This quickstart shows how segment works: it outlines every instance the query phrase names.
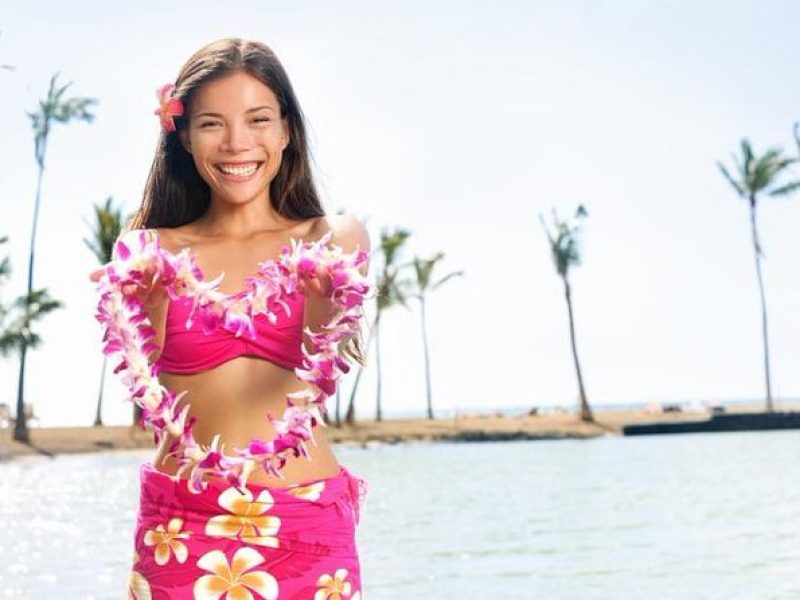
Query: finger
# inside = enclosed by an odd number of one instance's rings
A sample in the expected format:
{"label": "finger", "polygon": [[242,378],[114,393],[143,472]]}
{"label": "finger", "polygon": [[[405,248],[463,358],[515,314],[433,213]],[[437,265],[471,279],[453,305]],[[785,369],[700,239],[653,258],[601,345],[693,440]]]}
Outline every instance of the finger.
{"label": "finger", "polygon": [[127,295],[131,295],[136,294],[138,290],[138,286],[134,283],[128,283],[130,284],[126,284],[121,287],[123,294]]}
{"label": "finger", "polygon": [[320,295],[327,296],[329,293],[331,286],[330,277],[326,274],[319,277],[317,281],[318,285],[318,291]]}
{"label": "finger", "polygon": [[308,284],[310,288],[315,294],[319,294],[321,290],[319,279],[315,277],[310,280]]}

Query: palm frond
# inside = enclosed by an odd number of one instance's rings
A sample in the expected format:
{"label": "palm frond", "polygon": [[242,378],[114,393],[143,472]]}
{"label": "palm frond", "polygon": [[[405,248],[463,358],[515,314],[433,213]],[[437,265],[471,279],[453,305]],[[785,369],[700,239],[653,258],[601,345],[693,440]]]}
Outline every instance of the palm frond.
{"label": "palm frond", "polygon": [[[539,216],[541,222],[549,241],[551,253],[551,257],[559,275],[566,276],[570,267],[580,265],[581,259],[578,237],[581,228],[568,221],[559,218],[554,208],[552,209],[554,233],[547,227],[541,214]],[[588,214],[584,207],[582,211],[579,207],[575,214],[581,216]]]}
{"label": "palm frond", "polygon": [[800,188],[800,181],[796,181],[785,185],[772,190],[767,193],[771,196],[783,196],[788,195]]}
{"label": "palm frond", "polygon": [[379,250],[383,261],[376,280],[377,296],[377,310],[381,311],[398,304],[408,307],[406,299],[408,290],[404,283],[399,281],[398,275],[413,263],[404,263],[398,267],[395,263],[399,258],[403,247],[412,233],[408,230],[401,228],[397,228],[392,231],[385,229],[381,232]]}
{"label": "palm frond", "polygon": [[729,173],[725,167],[721,162],[717,161],[717,165],[723,175],[740,196],[745,197],[745,193],[742,187]]}
{"label": "palm frond", "polygon": [[82,120],[89,123],[93,121],[94,115],[88,111],[88,107],[97,103],[97,99],[80,97],[75,97],[62,101],[61,97],[71,84],[70,82],[56,90],[56,80],[60,73],[56,72],[51,78],[47,96],[44,100],[39,100],[39,108],[37,112],[26,112],[31,121],[35,136],[35,153],[37,162],[41,168],[44,164],[44,154],[51,121],[66,123],[74,119]]}
{"label": "palm frond", "polygon": [[551,247],[556,243],[552,235],[545,222],[543,215],[540,213],[538,216],[541,225],[548,239],[548,241]]}
{"label": "palm frond", "polygon": [[[0,332],[0,355],[7,356],[14,348],[19,348],[24,344],[34,349],[41,343],[41,337],[32,330],[32,324],[40,320],[47,314],[65,305],[61,302],[50,298],[49,293],[46,289],[42,289],[32,290],[30,294],[18,297],[12,303],[16,317],[7,325],[3,326]],[[4,311],[4,317],[8,312]]]}
{"label": "palm frond", "polygon": [[416,256],[412,262],[416,277],[416,283],[419,290],[424,293],[429,287],[431,275],[436,263],[444,258],[444,252],[439,252],[430,259],[423,259]]}
{"label": "palm frond", "polygon": [[[6,255],[0,263],[0,278],[5,277],[9,277],[11,273],[11,269],[10,258]],[[9,238],[8,236],[2,236],[0,239],[0,245],[1,245],[7,242]]]}
{"label": "palm frond", "polygon": [[779,179],[784,177],[785,173],[789,172],[789,167],[798,162],[798,158],[784,156],[783,151],[777,147],[770,147],[760,156],[756,155],[748,139],[744,138],[740,141],[741,153],[740,158],[733,154],[732,159],[740,178],[735,178],[722,163],[718,161],[717,165],[723,175],[740,196],[755,204],[760,193],[764,192],[771,196],[788,194],[796,189],[792,182],[774,187]]}
{"label": "palm frond", "polygon": [[40,289],[31,290],[30,294],[20,296],[14,300],[13,305],[19,309],[24,310],[27,305],[28,308],[29,320],[32,322],[38,320],[51,311],[64,306],[63,302],[49,298],[49,293],[45,287]]}
{"label": "palm frond", "polygon": [[385,229],[380,233],[380,248],[383,258],[383,262],[386,267],[393,265],[398,256],[401,249],[411,234],[411,232],[402,228],[398,228],[391,232]]}
{"label": "palm frond", "polygon": [[0,356],[6,358],[19,347],[19,338],[9,329],[0,330]]}
{"label": "palm frond", "polygon": [[434,284],[432,285],[431,290],[436,290],[437,289],[450,279],[454,277],[460,276],[464,276],[464,270],[458,270],[460,271],[455,271],[448,274],[444,277],[439,280]]}
{"label": "palm frond", "polygon": [[84,242],[100,263],[105,264],[111,260],[114,243],[118,238],[123,227],[123,220],[120,209],[112,207],[113,199],[110,195],[103,206],[95,204],[94,209],[95,223],[91,224],[83,220],[92,232],[92,239],[83,238]]}
{"label": "palm frond", "polygon": [[414,292],[414,282],[410,279],[404,279],[396,280],[391,289],[394,304],[399,304],[408,310],[410,310],[407,300]]}

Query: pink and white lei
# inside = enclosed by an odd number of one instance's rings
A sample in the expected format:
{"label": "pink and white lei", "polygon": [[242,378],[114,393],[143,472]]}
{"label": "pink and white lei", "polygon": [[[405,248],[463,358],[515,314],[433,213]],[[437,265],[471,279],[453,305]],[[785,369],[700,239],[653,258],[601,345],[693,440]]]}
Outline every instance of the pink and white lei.
{"label": "pink and white lei", "polygon": [[[306,445],[308,439],[315,443],[311,427],[324,423],[320,411],[326,412],[325,400],[335,392],[340,377],[349,371],[349,365],[339,352],[339,341],[356,332],[365,300],[374,296],[376,291],[357,268],[368,259],[368,253],[358,247],[352,254],[344,254],[340,247],[329,243],[331,231],[315,242],[301,242],[291,239],[291,247],[283,246],[279,258],[262,262],[257,273],[245,280],[245,290],[229,296],[217,290],[224,273],[214,280],[206,282],[188,247],[175,255],[160,246],[154,230],[130,230],[117,239],[110,262],[105,264],[97,286],[100,296],[95,317],[104,327],[103,353],[122,357],[114,372],[119,373],[130,394],[127,399],[142,407],[141,427],[153,426],[155,443],[160,444],[166,431],[176,438],[170,443],[167,456],[174,456],[179,467],[172,477],[176,482],[188,471],[188,487],[194,494],[206,489],[205,477],[224,479],[241,491],[252,471],[260,466],[268,473],[280,477],[289,453],[310,458]],[[329,297],[337,309],[332,319],[318,332],[305,328],[312,350],[310,354],[302,343],[303,366],[294,369],[297,378],[309,385],[303,389],[286,395],[287,407],[279,420],[267,413],[267,419],[274,425],[277,436],[273,440],[252,439],[244,449],[234,448],[236,456],[226,455],[218,445],[220,434],[215,435],[210,446],[198,444],[191,433],[196,416],[187,419],[188,403],[178,412],[176,406],[186,391],[176,394],[161,385],[157,377],[160,367],[149,362],[149,354],[160,349],[153,341],[156,335],[142,302],[132,293],[122,293],[132,285],[150,285],[159,278],[171,300],[186,295],[194,300],[185,326],[190,327],[194,317],[199,319],[204,331],[209,333],[220,324],[238,337],[245,333],[252,339],[255,335],[253,317],[264,313],[273,324],[276,320],[276,310],[291,311],[285,299],[299,292],[298,281],[318,275],[330,276]]]}

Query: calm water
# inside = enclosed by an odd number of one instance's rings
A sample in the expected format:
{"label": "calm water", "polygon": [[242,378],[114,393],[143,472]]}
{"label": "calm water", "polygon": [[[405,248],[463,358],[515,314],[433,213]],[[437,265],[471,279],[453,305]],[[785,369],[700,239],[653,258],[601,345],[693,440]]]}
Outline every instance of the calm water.
{"label": "calm water", "polygon": [[[413,444],[337,448],[338,459],[372,485],[358,532],[366,600],[405,598],[490,598],[775,599],[800,598],[800,487],[797,464],[800,432],[698,434],[568,441]],[[138,465],[152,453],[134,452],[27,459],[0,464],[0,597],[35,599],[45,598],[124,599],[138,492]]]}

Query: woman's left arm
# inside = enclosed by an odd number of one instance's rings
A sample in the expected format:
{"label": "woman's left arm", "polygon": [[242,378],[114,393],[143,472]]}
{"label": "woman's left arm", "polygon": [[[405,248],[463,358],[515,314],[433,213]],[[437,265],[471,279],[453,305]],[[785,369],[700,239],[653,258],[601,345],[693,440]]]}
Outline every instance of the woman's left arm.
{"label": "woman's left arm", "polygon": [[[313,237],[319,240],[326,232],[331,231],[331,237],[328,244],[340,247],[345,254],[351,254],[360,249],[370,254],[371,248],[369,234],[364,224],[354,216],[348,215],[332,215],[319,220],[323,225]],[[306,280],[303,285],[306,294],[304,324],[304,332],[307,327],[316,332],[336,314],[337,308],[328,296],[330,289],[330,278],[326,275]],[[366,278],[368,274],[370,259],[359,265],[359,270]],[[341,342],[342,346],[347,341],[347,337]],[[310,347],[306,344],[306,348],[310,351]]]}

